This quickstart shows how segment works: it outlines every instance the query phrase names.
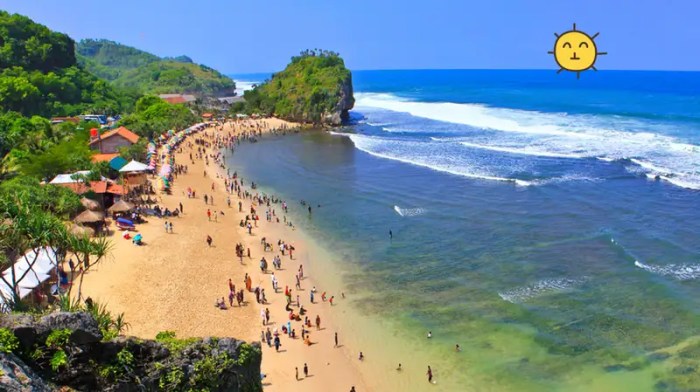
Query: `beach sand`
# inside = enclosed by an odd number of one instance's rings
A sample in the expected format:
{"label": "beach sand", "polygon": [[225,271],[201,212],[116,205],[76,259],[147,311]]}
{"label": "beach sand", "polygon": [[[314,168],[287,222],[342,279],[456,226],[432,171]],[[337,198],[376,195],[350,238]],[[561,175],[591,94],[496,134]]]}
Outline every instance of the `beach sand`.
{"label": "beach sand", "polygon": [[[124,313],[130,328],[125,334],[152,340],[159,331],[172,330],[181,338],[214,336],[239,338],[249,341],[260,341],[262,326],[260,314],[261,308],[270,308],[272,329],[279,327],[282,341],[280,352],[263,344],[262,372],[266,377],[263,382],[265,391],[349,391],[353,385],[357,391],[369,391],[370,382],[360,372],[357,353],[343,343],[346,337],[340,334],[340,348],[334,348],[334,333],[340,329],[334,324],[333,312],[340,312],[344,305],[340,295],[314,280],[313,269],[309,266],[311,255],[301,235],[282,223],[270,223],[265,220],[265,206],[257,207],[261,219],[251,236],[238,223],[250,209],[251,200],[243,200],[243,213],[238,212],[236,194],[231,197],[231,208],[227,207],[223,178],[216,179],[213,159],[206,167],[203,160],[189,161],[189,149],[186,141],[180,145],[184,152],[176,154],[176,163],[189,165],[188,173],[179,175],[173,182],[171,195],[159,194],[159,205],[174,210],[181,202],[185,212],[179,217],[166,219],[173,223],[173,234],[165,233],[164,219],[150,217],[148,224],[137,225],[146,245],[136,246],[121,237],[120,231],[113,236],[114,248],[110,256],[85,274],[82,294],[106,305],[112,313]],[[322,330],[311,327],[311,346],[306,346],[300,337],[301,322],[292,322],[298,336],[294,340],[281,333],[281,326],[288,321],[283,291],[286,284],[294,290],[296,273],[300,263],[304,264],[305,278],[302,283],[301,300],[312,323],[318,314],[322,321]],[[253,286],[264,287],[269,304],[263,305],[256,304],[254,293],[246,293],[247,306],[219,310],[214,305],[217,298],[225,297],[228,304],[228,278],[232,279],[237,289],[244,288],[243,281],[246,272],[252,276]],[[282,255],[282,270],[275,271],[281,290],[276,294],[272,292],[270,275],[260,272],[259,261],[264,255],[272,269],[272,259],[278,252],[277,239],[293,244],[296,250],[294,260]],[[241,264],[235,254],[235,244],[240,242],[251,249],[251,258]],[[221,131],[210,128],[192,137],[206,134],[240,132],[241,126],[230,123]],[[275,252],[264,252],[260,243],[262,236],[274,243]],[[209,221],[206,213],[207,209],[225,212],[216,222]],[[336,304],[332,307],[320,298],[323,290],[336,297]],[[319,288],[315,304],[309,304],[309,290],[313,285]],[[264,119],[271,129],[278,127],[284,122],[274,119]],[[196,191],[196,199],[187,198],[186,191],[189,186]],[[214,196],[214,204],[204,204],[204,193]],[[302,370],[306,362],[309,368],[309,377],[304,379]],[[208,247],[205,240],[208,234],[213,238],[213,247]],[[301,380],[295,381],[295,367],[299,368]],[[281,205],[273,205],[281,218]],[[251,179],[245,179],[245,189],[249,189]],[[212,182],[216,183],[215,191],[211,191]]]}

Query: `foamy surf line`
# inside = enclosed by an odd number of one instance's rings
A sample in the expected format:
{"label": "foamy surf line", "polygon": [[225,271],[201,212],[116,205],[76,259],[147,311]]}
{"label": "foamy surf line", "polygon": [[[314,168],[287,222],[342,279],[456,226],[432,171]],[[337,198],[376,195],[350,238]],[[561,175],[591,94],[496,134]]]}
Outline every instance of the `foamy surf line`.
{"label": "foamy surf line", "polygon": [[[495,132],[487,142],[479,142],[462,137],[463,146],[513,154],[562,158],[593,158],[606,162],[627,161],[644,169],[646,177],[652,180],[661,180],[682,188],[700,190],[700,147],[664,133],[666,124],[632,118],[619,118],[597,115],[553,113],[494,107],[473,103],[431,102],[412,101],[384,93],[361,93],[356,95],[357,101],[356,106],[387,111],[444,123],[459,124]],[[386,132],[431,132],[419,127],[405,130],[400,121],[393,120],[394,125]],[[430,138],[435,142],[442,138]],[[456,128],[455,133],[460,134],[460,130]]]}
{"label": "foamy surf line", "polygon": [[426,210],[422,208],[402,208],[396,205],[394,207],[395,212],[402,217],[411,217],[418,216],[423,214],[427,211]]}
{"label": "foamy surf line", "polygon": [[560,278],[544,279],[536,282],[530,285],[520,287],[497,293],[504,300],[513,303],[521,303],[531,299],[543,296],[567,292],[571,291],[588,280],[588,277],[583,277],[579,278]]}
{"label": "foamy surf line", "polygon": [[366,146],[363,146],[359,138],[368,138],[367,136],[361,135],[330,131],[329,134],[340,136],[349,137],[357,149],[376,157],[386,159],[392,160],[437,171],[474,179],[513,183],[519,186],[530,186],[535,184],[529,181],[517,179],[492,176],[454,170],[440,166],[413,160],[406,158],[380,153],[372,150]]}
{"label": "foamy surf line", "polygon": [[666,276],[670,276],[681,281],[698,279],[700,276],[700,264],[671,264],[663,266],[647,265],[637,260],[634,264],[637,267],[657,275]]}

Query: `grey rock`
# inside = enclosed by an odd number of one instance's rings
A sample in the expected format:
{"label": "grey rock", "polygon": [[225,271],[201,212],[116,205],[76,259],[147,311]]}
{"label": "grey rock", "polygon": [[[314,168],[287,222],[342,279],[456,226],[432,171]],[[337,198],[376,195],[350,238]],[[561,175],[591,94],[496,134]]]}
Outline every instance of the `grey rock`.
{"label": "grey rock", "polygon": [[82,312],[73,313],[67,312],[58,312],[47,315],[41,318],[38,324],[38,330],[42,337],[49,334],[53,329],[69,329],[73,330],[70,339],[71,343],[78,345],[82,345],[100,342],[103,336],[99,329],[98,323],[90,314]]}
{"label": "grey rock", "polygon": [[36,321],[31,315],[25,314],[11,314],[0,316],[0,327],[10,329],[18,339],[23,347],[31,347],[35,342],[37,338]]}
{"label": "grey rock", "polygon": [[0,390],[11,392],[48,392],[52,390],[36,373],[19,358],[13,354],[0,353]]}

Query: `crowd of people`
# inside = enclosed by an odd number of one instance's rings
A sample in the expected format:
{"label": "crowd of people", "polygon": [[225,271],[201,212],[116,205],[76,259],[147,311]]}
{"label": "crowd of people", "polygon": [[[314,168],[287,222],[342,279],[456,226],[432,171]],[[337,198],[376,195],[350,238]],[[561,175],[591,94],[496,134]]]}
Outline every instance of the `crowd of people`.
{"label": "crowd of people", "polygon": [[[315,325],[315,334],[323,333],[320,314],[310,315],[315,306],[334,306],[336,296],[322,290],[320,297],[321,301],[317,301],[318,291],[315,286],[308,290],[308,303],[304,304],[300,295],[306,278],[303,265],[295,260],[295,246],[283,238],[270,239],[268,234],[260,239],[259,275],[255,280],[259,282],[255,285],[251,274],[245,273],[238,288],[234,278],[228,278],[226,294],[215,299],[214,306],[221,311],[250,306],[247,297],[253,296],[260,309],[261,330],[260,337],[262,344],[281,353],[283,344],[301,344],[307,346],[315,344],[325,344],[321,338],[312,338],[312,330]],[[190,187],[186,188],[187,199],[197,199],[198,193],[207,208],[207,221],[213,224],[223,222],[228,214],[234,220],[236,212],[241,215],[238,225],[250,236],[256,234],[260,215],[264,214],[266,222],[286,227],[295,228],[288,216],[289,206],[282,198],[260,192],[256,183],[244,180],[237,171],[232,172],[224,166],[225,154],[233,154],[242,143],[255,143],[263,133],[283,134],[293,131],[285,126],[274,129],[264,122],[243,121],[238,124],[239,133],[226,132],[223,124],[190,137],[181,145],[180,150],[193,166],[197,160],[204,163],[203,176],[212,178],[211,193],[200,193]],[[235,244],[222,244],[232,248],[240,264],[253,259],[250,247],[240,242]],[[289,262],[296,271],[293,281],[282,283],[276,271],[282,270],[282,261],[289,257]],[[283,306],[275,299],[284,296],[284,313],[288,315],[287,320],[271,320],[270,306]],[[225,192],[225,207],[214,203],[214,198],[218,186],[223,186],[219,190]],[[327,343],[339,348],[338,333],[325,332],[331,336]],[[174,164],[175,174],[188,173],[189,165]],[[299,204],[311,215],[312,211],[311,204],[303,199]],[[214,238],[210,234],[206,236],[207,247],[213,246]],[[304,363],[304,378],[309,376],[308,365]],[[262,282],[267,275],[271,286],[265,287]],[[172,223],[166,222],[166,232],[172,232]],[[300,380],[298,368],[295,368],[296,379]],[[361,362],[366,357],[358,350]],[[429,367],[429,378],[432,383],[432,371]],[[183,213],[183,207],[180,203],[179,212]],[[211,229],[214,234],[221,228]],[[271,269],[268,260],[273,264]]]}

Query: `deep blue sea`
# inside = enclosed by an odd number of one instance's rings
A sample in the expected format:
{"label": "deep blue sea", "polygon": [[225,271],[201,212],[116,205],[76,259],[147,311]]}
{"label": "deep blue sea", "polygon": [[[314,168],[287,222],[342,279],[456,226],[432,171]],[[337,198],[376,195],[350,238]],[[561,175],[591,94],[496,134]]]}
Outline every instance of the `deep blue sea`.
{"label": "deep blue sea", "polygon": [[[541,390],[682,391],[700,387],[700,167],[700,73],[603,71],[583,73],[578,81],[574,75],[550,71],[424,70],[416,71],[353,71],[356,104],[349,125],[330,133],[309,133],[269,139],[240,148],[228,163],[267,188],[288,198],[322,205],[310,219],[298,211],[299,225],[338,255],[337,263],[351,265],[343,277],[349,291],[358,293],[354,306],[362,314],[395,322],[394,334],[409,342],[430,329],[441,345],[411,346],[417,363],[435,363],[446,390]],[[456,341],[465,349],[456,357],[444,357]],[[264,75],[244,75],[237,79],[253,82],[264,80]]]}

